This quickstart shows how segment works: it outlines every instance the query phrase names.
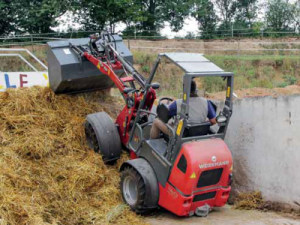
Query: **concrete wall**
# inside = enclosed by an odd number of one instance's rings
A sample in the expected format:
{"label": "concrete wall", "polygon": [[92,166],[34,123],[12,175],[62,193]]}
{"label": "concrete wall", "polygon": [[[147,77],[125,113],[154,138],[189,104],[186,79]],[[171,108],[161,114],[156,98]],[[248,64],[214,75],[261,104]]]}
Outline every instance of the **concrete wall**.
{"label": "concrete wall", "polygon": [[277,98],[269,97],[263,97],[247,98],[235,101],[233,113],[226,138],[226,142],[231,150],[234,158],[234,166],[235,186],[237,190],[245,191],[254,190],[259,190],[266,200],[281,202],[296,206],[295,202],[300,203],[300,95],[282,96]]}

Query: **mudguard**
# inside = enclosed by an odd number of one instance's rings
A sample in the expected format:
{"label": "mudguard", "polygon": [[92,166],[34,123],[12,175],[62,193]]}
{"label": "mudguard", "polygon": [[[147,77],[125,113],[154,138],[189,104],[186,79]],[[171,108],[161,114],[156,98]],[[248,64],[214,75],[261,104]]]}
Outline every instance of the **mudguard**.
{"label": "mudguard", "polygon": [[119,171],[123,171],[127,166],[132,167],[141,175],[144,181],[146,189],[146,194],[145,201],[144,203],[146,208],[158,208],[159,192],[158,182],[154,171],[152,167],[147,160],[146,160],[142,158],[138,158],[136,159],[130,160],[123,163]]}

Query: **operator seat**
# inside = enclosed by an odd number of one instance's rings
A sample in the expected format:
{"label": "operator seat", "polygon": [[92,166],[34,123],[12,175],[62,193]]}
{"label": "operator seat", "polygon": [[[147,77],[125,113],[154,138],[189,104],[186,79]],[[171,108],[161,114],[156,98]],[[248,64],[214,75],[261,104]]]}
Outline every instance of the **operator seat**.
{"label": "operator seat", "polygon": [[161,104],[157,106],[157,115],[159,119],[165,123],[167,123],[170,118],[169,116],[169,112],[168,107],[165,103],[161,103]]}
{"label": "operator seat", "polygon": [[[209,122],[202,122],[204,123],[194,124],[188,124],[183,134],[183,137],[187,137],[200,136],[206,135],[210,133],[210,129],[211,123]],[[162,103],[157,108],[157,112],[158,118],[162,120],[164,123],[168,123],[168,121],[170,118],[168,114],[168,107],[166,104]],[[168,135],[162,133],[162,137],[167,143],[169,140],[169,139]]]}
{"label": "operator seat", "polygon": [[203,122],[203,123],[188,125],[187,126],[184,131],[183,136],[183,137],[187,137],[200,136],[206,135],[210,133],[210,129],[211,123],[209,122]]}

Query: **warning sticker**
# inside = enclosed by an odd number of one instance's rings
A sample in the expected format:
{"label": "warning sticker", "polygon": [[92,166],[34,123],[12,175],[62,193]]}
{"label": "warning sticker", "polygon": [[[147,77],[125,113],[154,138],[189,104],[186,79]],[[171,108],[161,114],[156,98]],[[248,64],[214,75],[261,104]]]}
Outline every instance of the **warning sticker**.
{"label": "warning sticker", "polygon": [[177,131],[176,132],[177,136],[180,136],[182,127],[183,125],[183,120],[180,120],[178,124]]}
{"label": "warning sticker", "polygon": [[195,179],[196,177],[195,171],[190,177],[191,179]]}
{"label": "warning sticker", "polygon": [[231,89],[229,86],[227,89],[227,97],[229,98],[230,97],[230,93]]}

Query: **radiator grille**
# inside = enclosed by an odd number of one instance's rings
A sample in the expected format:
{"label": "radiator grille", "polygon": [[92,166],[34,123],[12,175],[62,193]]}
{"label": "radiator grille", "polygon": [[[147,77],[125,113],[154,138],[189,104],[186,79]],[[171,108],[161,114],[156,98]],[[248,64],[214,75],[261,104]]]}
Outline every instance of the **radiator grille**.
{"label": "radiator grille", "polygon": [[213,185],[217,184],[220,180],[223,170],[223,168],[219,168],[217,169],[209,170],[202,172],[200,176],[197,184],[197,188],[199,188]]}
{"label": "radiator grille", "polygon": [[214,198],[216,194],[216,191],[212,192],[211,192],[203,194],[196,195],[193,199],[193,202],[201,201]]}

